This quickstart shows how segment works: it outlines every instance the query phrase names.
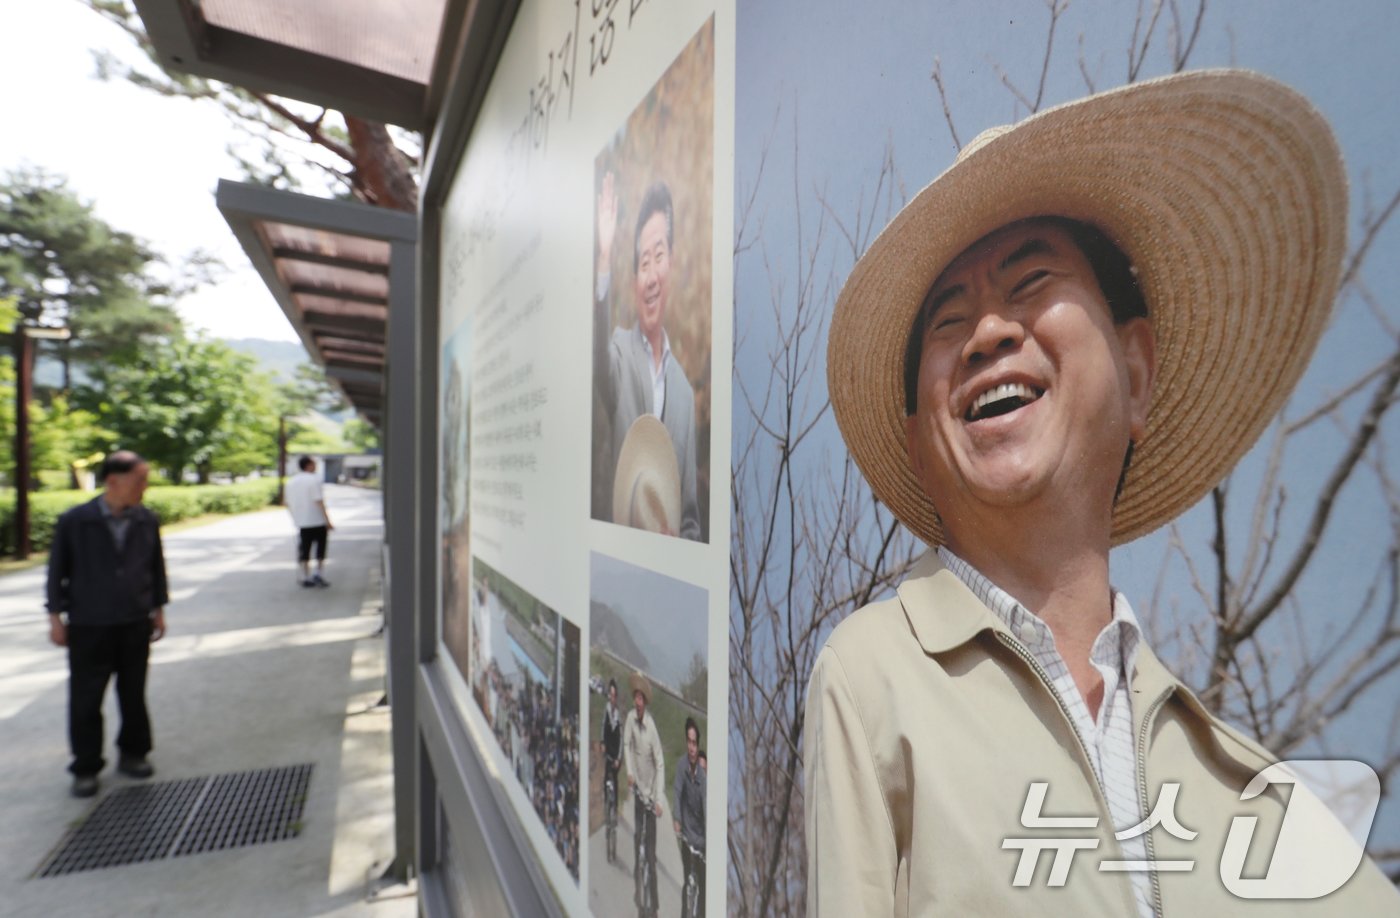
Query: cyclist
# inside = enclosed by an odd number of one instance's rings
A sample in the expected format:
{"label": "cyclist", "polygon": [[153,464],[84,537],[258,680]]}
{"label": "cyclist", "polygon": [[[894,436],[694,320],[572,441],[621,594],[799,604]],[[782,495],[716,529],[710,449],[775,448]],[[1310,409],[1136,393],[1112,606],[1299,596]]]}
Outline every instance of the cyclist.
{"label": "cyclist", "polygon": [[629,786],[634,792],[635,817],[634,830],[635,851],[634,872],[637,877],[645,876],[645,884],[639,878],[636,903],[642,916],[655,916],[657,911],[656,864],[655,846],[657,817],[661,815],[661,803],[664,793],[664,756],[660,738],[648,708],[651,692],[650,684],[640,672],[633,672],[630,682],[635,709],[628,714],[623,729],[623,750]]}
{"label": "cyclist", "polygon": [[686,759],[676,770],[674,786],[674,827],[680,843],[680,851],[687,884],[693,879],[699,894],[694,909],[689,911],[683,896],[682,916],[704,915],[705,889],[704,874],[706,782],[706,769],[700,757],[698,723],[689,716],[685,722]]}
{"label": "cyclist", "polygon": [[607,852],[610,863],[615,858],[615,838],[617,814],[617,782],[622,752],[622,717],[617,704],[618,687],[615,679],[610,679],[607,692],[608,702],[604,712],[601,738],[604,760],[604,777],[607,835]]}

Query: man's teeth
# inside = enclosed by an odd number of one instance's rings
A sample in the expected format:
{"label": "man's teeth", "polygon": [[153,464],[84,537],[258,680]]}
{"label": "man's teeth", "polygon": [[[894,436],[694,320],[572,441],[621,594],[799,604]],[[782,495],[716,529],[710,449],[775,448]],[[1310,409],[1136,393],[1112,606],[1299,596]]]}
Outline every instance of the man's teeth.
{"label": "man's teeth", "polygon": [[[979,419],[986,412],[992,414],[1001,414],[1029,403],[1039,398],[1042,392],[1031,386],[1020,383],[1008,383],[993,387],[976,398],[968,411],[968,419],[973,420]],[[1011,400],[1009,404],[998,406],[1001,410],[994,412],[987,412],[988,407]]]}

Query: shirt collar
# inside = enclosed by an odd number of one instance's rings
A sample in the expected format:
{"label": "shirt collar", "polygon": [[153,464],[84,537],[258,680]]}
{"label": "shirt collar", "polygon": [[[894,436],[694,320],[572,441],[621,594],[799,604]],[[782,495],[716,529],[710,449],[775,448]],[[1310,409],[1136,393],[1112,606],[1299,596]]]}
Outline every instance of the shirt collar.
{"label": "shirt collar", "polygon": [[[651,360],[651,345],[642,331],[640,325],[639,321],[634,327],[634,337],[639,346],[643,349],[649,361]],[[663,327],[663,345],[661,366],[664,368],[667,358],[671,356],[671,349],[669,343],[669,336]]]}
{"label": "shirt collar", "polygon": [[[908,576],[896,590],[914,635],[925,652],[931,654],[947,652],[971,640],[979,633],[989,630],[1013,636],[1010,628],[966,583],[943,562],[938,551],[928,551],[915,565]],[[1138,651],[1150,653],[1140,638],[1140,628],[1127,601],[1119,594],[1115,601],[1114,618],[1129,622],[1139,635]]]}
{"label": "shirt collar", "polygon": [[111,507],[106,498],[105,494],[98,495],[98,504],[103,517],[107,519],[120,521],[128,519],[132,513],[133,507],[129,506],[120,511],[117,511]]}
{"label": "shirt collar", "polygon": [[[1053,635],[1047,623],[1017,600],[993,583],[974,567],[945,546],[939,546],[936,551],[939,560],[989,609],[1000,619],[1009,632],[1025,643],[1031,643],[1028,634],[1040,642],[1053,641]],[[1123,672],[1132,675],[1141,638],[1141,629],[1129,602],[1121,592],[1112,589],[1112,614],[1110,622],[1102,629],[1091,647],[1091,660],[1095,663],[1116,668],[1121,664]]]}

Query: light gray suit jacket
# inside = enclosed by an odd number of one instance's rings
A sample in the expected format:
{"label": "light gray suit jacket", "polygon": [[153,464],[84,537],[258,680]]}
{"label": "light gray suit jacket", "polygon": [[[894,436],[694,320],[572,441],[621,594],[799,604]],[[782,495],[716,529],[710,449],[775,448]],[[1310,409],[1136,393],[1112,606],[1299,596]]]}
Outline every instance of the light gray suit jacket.
{"label": "light gray suit jacket", "polygon": [[[607,308],[605,298],[595,303],[595,384],[600,388],[601,404],[611,408],[611,446],[605,466],[609,490],[622,442],[633,422],[643,414],[651,412],[653,397],[649,345],[637,325],[613,329],[611,336],[606,336]],[[673,354],[664,368],[666,392],[661,420],[669,433],[676,452],[680,472],[682,507],[680,537],[699,541],[702,536],[698,506],[694,394],[688,379]]]}

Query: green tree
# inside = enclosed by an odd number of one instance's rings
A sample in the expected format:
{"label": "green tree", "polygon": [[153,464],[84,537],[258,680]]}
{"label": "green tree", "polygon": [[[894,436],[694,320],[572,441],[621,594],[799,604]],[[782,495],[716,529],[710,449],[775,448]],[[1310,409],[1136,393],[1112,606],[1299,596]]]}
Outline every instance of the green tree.
{"label": "green tree", "polygon": [[258,469],[275,469],[277,454],[277,425],[279,413],[279,393],[271,377],[262,373],[255,373],[245,379],[245,397],[231,422],[236,431],[234,435],[221,440],[200,474],[202,479],[207,479],[212,472],[224,472],[234,476],[244,476]]}
{"label": "green tree", "polygon": [[379,431],[361,418],[356,417],[347,420],[342,429],[341,435],[348,445],[361,452],[366,452],[380,448],[380,440]]}
{"label": "green tree", "polygon": [[693,656],[680,688],[681,695],[684,700],[703,709],[708,705],[708,668],[702,655],[697,651]]}
{"label": "green tree", "polygon": [[59,393],[53,397],[47,405],[37,403],[30,405],[31,455],[32,468],[38,471],[62,471],[71,475],[74,463],[98,453],[105,453],[116,439],[113,432],[102,427],[97,416],[90,411],[71,407],[69,399]]}
{"label": "green tree", "polygon": [[77,393],[80,406],[95,413],[103,425],[113,431],[120,445],[141,452],[173,481],[180,482],[185,472],[193,468],[204,482],[214,470],[216,458],[242,452],[251,431],[265,430],[276,421],[258,399],[269,383],[257,372],[254,358],[236,352],[220,342],[197,338],[170,342],[144,350],[129,362],[106,364],[93,368],[91,381]]}
{"label": "green tree", "polygon": [[59,351],[64,367],[64,390],[71,385],[71,363],[125,359],[154,340],[179,333],[180,323],[172,305],[180,295],[207,279],[214,260],[198,252],[176,279],[162,278],[162,261],[144,242],[107,224],[58,177],[39,170],[23,169],[7,173],[0,181],[0,296],[13,300],[25,322],[53,325],[66,324],[74,335]]}
{"label": "green tree", "polygon": [[279,391],[284,411],[288,416],[300,416],[315,412],[327,414],[343,411],[348,406],[341,392],[329,380],[321,367],[310,363],[302,363],[295,368],[292,381],[279,385]]}
{"label": "green tree", "polygon": [[[0,352],[0,469],[9,483],[14,481],[14,458],[16,383],[13,355],[7,352]],[[14,299],[0,295],[0,337],[10,338],[19,319],[19,311]]]}
{"label": "green tree", "polygon": [[337,433],[329,431],[310,425],[301,425],[294,437],[289,435],[288,448],[289,455],[306,454],[332,454],[348,452],[347,445]]}
{"label": "green tree", "polygon": [[277,414],[285,420],[289,452],[320,453],[337,453],[347,451],[341,436],[322,429],[328,423],[317,418],[344,411],[348,406],[341,392],[333,386],[320,367],[310,363],[302,363],[295,368],[292,381],[277,385]]}

